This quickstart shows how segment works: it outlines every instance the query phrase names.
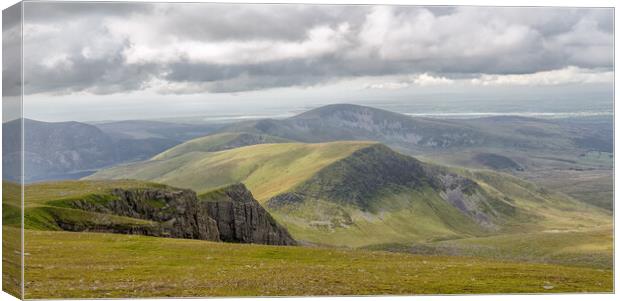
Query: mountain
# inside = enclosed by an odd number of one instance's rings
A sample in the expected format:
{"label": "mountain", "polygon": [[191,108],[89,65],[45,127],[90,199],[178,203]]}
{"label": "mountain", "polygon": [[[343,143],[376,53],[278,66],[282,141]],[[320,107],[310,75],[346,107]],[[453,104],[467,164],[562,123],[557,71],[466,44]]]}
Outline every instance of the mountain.
{"label": "mountain", "polygon": [[[36,194],[26,193],[24,218],[25,228],[43,230],[60,230],[76,232],[102,232],[217,241],[279,245],[295,245],[296,241],[291,238],[286,229],[279,225],[242,184],[236,184],[203,194],[199,198],[194,191],[152,183],[132,181],[100,181],[96,182],[78,181],[63,181],[25,185],[27,192],[36,192]],[[15,223],[19,224],[20,220],[10,219],[10,213],[3,219],[5,224]],[[3,203],[3,207],[10,210],[15,209],[12,205]],[[11,183],[4,183],[6,187],[10,187]],[[60,192],[62,197],[54,196]]]}
{"label": "mountain", "polygon": [[87,179],[122,179],[131,178],[152,181],[195,190],[201,192],[240,182],[244,183],[276,219],[285,226],[296,240],[309,243],[350,246],[354,247],[391,242],[411,242],[488,235],[493,233],[545,229],[550,227],[569,228],[576,224],[591,225],[604,221],[605,213],[565,196],[548,191],[506,175],[452,170],[418,161],[414,158],[398,153],[384,145],[373,142],[336,142],[311,144],[297,143],[261,144],[214,152],[192,151],[164,159],[152,160],[101,170]]}
{"label": "mountain", "polygon": [[444,165],[489,169],[509,173],[560,191],[586,202],[610,210],[613,206],[613,119],[608,116],[545,119],[515,116],[500,116],[459,119],[446,119],[415,117],[364,106],[344,104],[337,104],[317,108],[287,119],[278,120],[268,119],[243,122],[223,128],[219,132],[248,132],[276,136],[302,142],[324,142],[344,140],[378,141],[406,154],[413,155],[423,160]]}
{"label": "mountain", "polygon": [[499,147],[537,149],[543,147],[558,147],[562,146],[548,143],[541,145],[532,139],[531,135],[526,133],[506,135],[492,128],[480,123],[471,123],[460,120],[454,120],[413,117],[376,108],[346,104],[336,104],[320,107],[287,119],[279,120],[267,119],[242,123],[223,128],[222,132],[235,132],[239,131],[259,133],[305,142],[322,142],[344,140],[367,140],[378,141],[394,147],[406,149],[412,151],[433,150],[473,147]]}
{"label": "mountain", "polygon": [[[57,122],[53,123],[24,119],[24,164],[25,180],[29,181],[81,177],[85,175],[88,171],[124,162],[147,159],[154,155],[179,143],[178,141],[162,138],[146,138],[142,139],[128,138],[114,138],[105,133],[95,126],[77,122]],[[21,140],[20,133],[20,119],[3,124],[3,164],[7,170],[18,170],[20,162],[20,145],[13,142]]]}

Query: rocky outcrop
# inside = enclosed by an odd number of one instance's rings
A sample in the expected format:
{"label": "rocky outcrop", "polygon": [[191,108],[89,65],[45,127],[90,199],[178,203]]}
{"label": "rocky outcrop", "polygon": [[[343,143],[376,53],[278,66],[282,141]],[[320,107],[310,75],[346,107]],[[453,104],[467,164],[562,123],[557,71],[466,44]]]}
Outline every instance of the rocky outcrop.
{"label": "rocky outcrop", "polygon": [[495,230],[499,229],[496,221],[501,220],[502,214],[514,215],[515,208],[511,205],[500,200],[495,199],[491,196],[484,192],[476,182],[468,178],[452,173],[443,173],[436,175],[440,182],[439,193],[442,198],[462,213],[469,217],[475,222],[486,229]]}
{"label": "rocky outcrop", "polygon": [[[71,201],[71,207],[82,210],[128,217],[156,222],[157,226],[135,228],[120,227],[108,228],[109,232],[118,232],[113,230],[118,228],[120,233],[125,233],[128,229],[130,234],[140,234],[165,237],[183,238],[219,241],[219,234],[216,223],[209,215],[206,208],[200,204],[194,192],[189,190],[150,189],[114,189],[106,200],[98,200],[93,197]],[[89,229],[88,230],[101,232],[102,229]]]}
{"label": "rocky outcrop", "polygon": [[254,198],[249,190],[242,184],[235,184],[219,190],[211,192],[201,196],[201,199],[208,209],[210,216],[217,222],[220,240],[228,242],[255,243],[275,245],[296,245],[297,243],[291,236],[285,228],[278,224],[275,220]]}
{"label": "rocky outcrop", "polygon": [[[162,237],[182,238],[243,243],[250,243],[276,245],[297,245],[296,241],[291,237],[287,230],[278,224],[273,218],[253,197],[250,191],[242,184],[236,184],[205,194],[199,200],[194,191],[180,189],[162,188],[113,189],[109,194],[91,195],[77,199],[52,203],[57,206],[77,209],[99,215],[96,219],[76,220],[51,210],[49,214],[53,216],[58,227],[68,231],[86,231],[146,235]],[[113,219],[115,217],[132,218],[120,222]]]}

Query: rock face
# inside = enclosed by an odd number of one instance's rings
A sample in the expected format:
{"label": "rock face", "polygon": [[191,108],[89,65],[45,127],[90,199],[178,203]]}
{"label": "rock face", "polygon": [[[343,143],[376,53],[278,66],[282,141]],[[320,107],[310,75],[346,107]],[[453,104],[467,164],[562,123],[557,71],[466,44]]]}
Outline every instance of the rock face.
{"label": "rock face", "polygon": [[[140,234],[165,237],[184,238],[219,241],[219,234],[216,222],[208,215],[206,207],[201,205],[193,191],[187,190],[141,189],[125,190],[121,189],[114,189],[111,193],[113,198],[107,201],[79,200],[72,201],[71,206],[82,210],[123,216],[155,222],[155,226],[143,227],[136,229],[130,228],[129,234]],[[96,231],[102,229],[86,229]]]}
{"label": "rock face", "polygon": [[273,218],[253,197],[250,191],[242,184],[236,184],[201,196],[201,199],[208,209],[210,216],[217,222],[220,239],[227,242],[256,243],[275,245],[296,245],[297,243],[291,236],[286,229],[278,224]]}
{"label": "rock face", "polygon": [[57,218],[56,223],[61,229],[71,231],[84,231],[147,235],[153,236],[244,243],[250,243],[276,245],[297,245],[296,241],[291,237],[287,230],[278,224],[273,218],[253,197],[250,191],[242,184],[236,184],[205,194],[199,200],[194,191],[180,189],[158,188],[114,189],[107,195],[92,195],[82,198],[63,202],[63,206],[90,212],[102,213],[106,215],[127,217],[142,221],[134,224],[99,221],[95,223],[76,223],[69,219]]}

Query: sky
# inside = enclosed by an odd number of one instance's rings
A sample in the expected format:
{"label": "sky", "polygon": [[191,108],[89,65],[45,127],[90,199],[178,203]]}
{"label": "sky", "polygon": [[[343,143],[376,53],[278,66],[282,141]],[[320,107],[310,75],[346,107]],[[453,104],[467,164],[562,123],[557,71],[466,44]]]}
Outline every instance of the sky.
{"label": "sky", "polygon": [[[575,94],[588,103],[590,94],[611,103],[613,86],[613,10],[604,8],[434,7],[406,6],[279,5],[180,3],[47,3],[27,2],[24,8],[23,40],[24,66],[24,112],[27,117],[48,121],[138,119],[217,114],[247,114],[251,112],[281,112],[335,102],[362,103],[385,102],[454,102],[465,107],[472,98],[520,100],[547,97],[574,102]],[[10,20],[3,23],[3,46],[17,44],[19,24]],[[4,98],[19,95],[19,86],[5,79]]]}

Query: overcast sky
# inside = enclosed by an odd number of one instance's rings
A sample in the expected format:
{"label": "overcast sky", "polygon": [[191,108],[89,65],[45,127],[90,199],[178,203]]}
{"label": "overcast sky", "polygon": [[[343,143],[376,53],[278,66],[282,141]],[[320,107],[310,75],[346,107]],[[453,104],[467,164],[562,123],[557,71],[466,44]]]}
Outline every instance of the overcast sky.
{"label": "overcast sky", "polygon": [[[356,6],[190,4],[104,3],[29,3],[24,8],[24,36],[26,115],[43,120],[83,120],[161,117],[175,115],[207,115],[211,109],[230,107],[232,111],[255,106],[268,107],[393,98],[406,101],[409,96],[443,93],[465,95],[469,93],[510,93],[517,90],[537,91],[542,93],[611,90],[613,81],[613,9]],[[16,28],[7,25],[3,29],[5,40],[15,36],[9,33]],[[5,88],[5,96],[18,93],[18,89]]]}

